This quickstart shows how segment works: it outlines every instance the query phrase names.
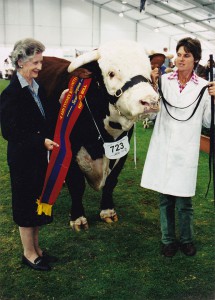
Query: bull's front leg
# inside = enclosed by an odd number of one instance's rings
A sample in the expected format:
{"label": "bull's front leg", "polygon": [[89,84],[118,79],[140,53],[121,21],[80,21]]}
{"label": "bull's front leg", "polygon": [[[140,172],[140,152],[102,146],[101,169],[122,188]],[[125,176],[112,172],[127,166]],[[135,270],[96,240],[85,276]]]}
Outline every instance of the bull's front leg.
{"label": "bull's front leg", "polygon": [[102,197],[100,206],[101,212],[100,211],[100,216],[103,221],[107,223],[110,223],[118,221],[118,217],[114,208],[113,195],[114,188],[115,188],[118,182],[118,177],[122,169],[127,157],[127,155],[118,160],[118,162],[115,167],[114,165],[116,161],[117,160],[112,160],[111,163],[113,168],[106,180],[105,185],[102,190]]}
{"label": "bull's front leg", "polygon": [[[101,210],[100,215],[101,219],[107,223],[110,223],[118,221],[118,217],[116,212],[114,208],[113,193],[116,186],[118,182],[118,177],[120,173],[124,166],[125,162],[127,158],[127,155],[123,156],[125,157],[120,158],[116,165],[115,166],[116,160],[111,160],[110,164],[110,168],[112,169],[106,180],[105,185],[102,190],[102,197],[100,207]],[[129,142],[133,133],[133,127],[129,130],[128,134]]]}
{"label": "bull's front leg", "polygon": [[84,175],[81,171],[75,159],[73,159],[70,165],[70,167],[67,174],[66,181],[67,186],[71,197],[72,205],[71,203],[70,220],[70,225],[74,231],[79,231],[82,229],[88,229],[88,224],[87,220],[85,216],[85,213],[82,201],[83,201],[83,197],[85,189],[85,180]]}

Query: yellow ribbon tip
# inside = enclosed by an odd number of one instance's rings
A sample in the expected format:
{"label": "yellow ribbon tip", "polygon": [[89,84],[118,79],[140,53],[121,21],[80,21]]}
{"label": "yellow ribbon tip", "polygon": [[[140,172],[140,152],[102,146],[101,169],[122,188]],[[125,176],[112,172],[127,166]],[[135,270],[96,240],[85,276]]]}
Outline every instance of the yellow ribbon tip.
{"label": "yellow ribbon tip", "polygon": [[42,215],[43,212],[46,215],[51,216],[52,212],[52,205],[45,203],[41,203],[40,200],[36,200],[38,201],[36,202],[38,206],[37,209],[37,213],[38,215]]}

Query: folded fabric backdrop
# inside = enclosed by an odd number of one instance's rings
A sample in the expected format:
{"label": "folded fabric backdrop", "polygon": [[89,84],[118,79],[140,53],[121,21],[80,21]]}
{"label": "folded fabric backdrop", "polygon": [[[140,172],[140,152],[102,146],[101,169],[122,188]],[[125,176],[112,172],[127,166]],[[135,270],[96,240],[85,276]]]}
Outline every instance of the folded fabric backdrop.
{"label": "folded fabric backdrop", "polygon": [[91,82],[91,78],[83,79],[73,76],[69,83],[69,91],[65,96],[61,105],[61,108],[58,115],[57,125],[56,125],[54,137],[54,141],[59,144],[59,147],[54,147],[50,159],[47,170],[44,184],[41,196],[37,201],[38,206],[37,211],[38,215],[44,213],[47,215],[51,215],[52,211],[52,207],[56,200],[60,192],[66,176],[72,157],[72,153],[70,139],[70,134],[83,108],[83,104],[82,102],[86,94]]}

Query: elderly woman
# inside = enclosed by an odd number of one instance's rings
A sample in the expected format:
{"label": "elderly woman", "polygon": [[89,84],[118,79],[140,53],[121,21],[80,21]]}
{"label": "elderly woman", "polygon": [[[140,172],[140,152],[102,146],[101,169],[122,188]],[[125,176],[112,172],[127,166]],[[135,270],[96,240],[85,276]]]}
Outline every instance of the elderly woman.
{"label": "elderly woman", "polygon": [[[196,252],[193,236],[193,215],[192,198],[195,194],[198,164],[200,138],[202,125],[209,128],[211,120],[211,95],[215,94],[214,83],[210,83],[210,88],[207,81],[197,76],[194,71],[201,58],[201,45],[198,40],[188,37],[179,41],[176,47],[177,58],[176,61],[177,70],[171,73],[161,76],[161,90],[163,94],[160,111],[157,116],[153,133],[150,143],[143,171],[141,183],[142,187],[156,191],[160,193],[160,216],[162,239],[161,237],[162,247],[161,253],[167,257],[173,257],[179,249],[187,256],[194,256]],[[175,229],[175,209],[177,210],[179,223],[179,242],[177,239]],[[202,88],[204,92],[200,102],[198,96]],[[199,101],[198,107],[196,106]]]}
{"label": "elderly woman", "polygon": [[7,158],[10,172],[12,193],[12,202],[13,220],[19,227],[20,236],[24,251],[22,258],[22,262],[33,269],[47,271],[51,269],[49,263],[55,261],[55,257],[49,255],[40,248],[38,238],[39,226],[51,223],[53,218],[44,215],[40,216],[37,215],[37,206],[36,202],[42,191],[47,165],[47,151],[59,146],[50,139],[48,120],[49,118],[47,108],[46,97],[43,89],[39,86],[35,80],[42,67],[43,56],[42,55],[45,49],[44,45],[40,42],[33,39],[25,39],[17,42],[11,54],[11,58],[16,70],[16,72],[7,88],[1,93],[1,123],[2,135],[8,142]]}

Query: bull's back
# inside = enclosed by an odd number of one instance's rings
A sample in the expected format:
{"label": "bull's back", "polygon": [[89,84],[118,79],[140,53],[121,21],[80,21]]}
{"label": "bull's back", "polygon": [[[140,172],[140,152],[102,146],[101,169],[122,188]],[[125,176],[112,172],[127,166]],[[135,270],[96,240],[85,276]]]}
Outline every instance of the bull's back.
{"label": "bull's back", "polygon": [[70,61],[61,58],[44,56],[43,59],[43,67],[39,74],[38,78],[40,83],[44,86],[47,94],[48,99],[49,98],[53,95],[54,95],[59,98],[59,96],[63,89],[66,88],[71,77],[71,73],[68,73],[67,69],[70,63]]}
{"label": "bull's back", "polygon": [[43,67],[39,74],[38,80],[41,85],[45,88],[47,99],[48,104],[47,104],[49,112],[50,120],[50,125],[52,128],[52,133],[54,134],[55,127],[60,107],[59,100],[61,94],[63,90],[67,88],[71,75],[67,70],[70,63],[70,61],[63,59],[55,57],[43,56]]}

